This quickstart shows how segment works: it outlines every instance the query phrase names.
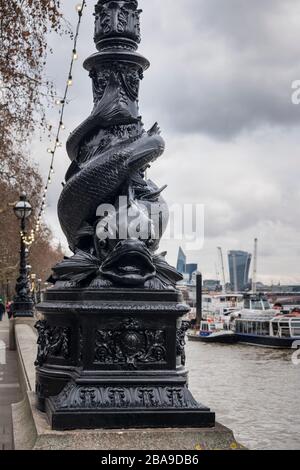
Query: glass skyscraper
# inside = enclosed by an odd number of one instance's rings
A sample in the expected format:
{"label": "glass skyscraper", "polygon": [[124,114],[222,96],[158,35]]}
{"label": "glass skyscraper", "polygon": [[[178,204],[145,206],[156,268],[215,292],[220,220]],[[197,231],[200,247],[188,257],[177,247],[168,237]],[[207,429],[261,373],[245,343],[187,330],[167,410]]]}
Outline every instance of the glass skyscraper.
{"label": "glass skyscraper", "polygon": [[233,250],[228,253],[229,272],[230,276],[230,282],[232,290],[237,292],[242,291],[248,286],[249,282],[249,273],[252,255],[250,253],[242,251],[235,251]]}
{"label": "glass skyscraper", "polygon": [[186,270],[186,256],[181,247],[179,247],[179,249],[177,261],[177,271],[182,274],[185,274]]}
{"label": "glass skyscraper", "polygon": [[186,256],[181,247],[179,249],[177,261],[177,271],[181,273],[184,277],[184,281],[190,284],[192,280],[192,276],[195,271],[197,271],[198,265],[195,263],[186,263]]}
{"label": "glass skyscraper", "polygon": [[188,263],[190,264],[186,264],[186,272],[189,276],[189,281],[190,283],[192,279],[192,275],[196,270],[197,272],[198,266],[198,265],[194,263]]}

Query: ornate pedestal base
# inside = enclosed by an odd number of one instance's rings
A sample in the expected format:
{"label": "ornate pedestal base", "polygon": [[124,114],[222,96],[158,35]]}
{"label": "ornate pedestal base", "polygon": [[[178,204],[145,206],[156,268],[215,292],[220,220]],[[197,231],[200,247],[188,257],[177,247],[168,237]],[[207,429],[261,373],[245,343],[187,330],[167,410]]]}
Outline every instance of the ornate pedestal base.
{"label": "ornate pedestal base", "polygon": [[56,430],[102,428],[203,427],[215,426],[215,416],[210,410],[196,402],[187,387],[187,373],[184,368],[184,337],[187,324],[181,320],[188,310],[176,292],[116,289],[98,291],[79,289],[52,289],[47,292],[43,303],[38,306],[46,319],[36,324],[39,331],[39,348],[37,364],[37,392],[39,409],[47,412],[52,428]]}
{"label": "ornate pedestal base", "polygon": [[21,301],[15,300],[13,303],[13,313],[15,318],[33,318],[34,314],[33,313],[34,305],[32,301]]}

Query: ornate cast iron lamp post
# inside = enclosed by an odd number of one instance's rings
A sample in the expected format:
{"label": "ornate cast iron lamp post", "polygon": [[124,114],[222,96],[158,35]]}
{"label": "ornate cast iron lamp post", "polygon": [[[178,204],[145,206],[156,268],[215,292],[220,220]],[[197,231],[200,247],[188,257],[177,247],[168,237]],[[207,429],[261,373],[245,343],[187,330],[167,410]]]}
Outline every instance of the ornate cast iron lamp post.
{"label": "ornate cast iron lamp post", "polygon": [[153,427],[190,427],[213,426],[215,421],[214,412],[196,402],[188,388],[184,349],[187,324],[182,318],[189,310],[175,286],[182,276],[165,261],[165,254],[158,251],[160,239],[168,222],[168,207],[162,196],[163,189],[145,177],[146,168],[163,153],[165,145],[156,123],[147,133],[144,129],[138,106],[139,85],[150,62],[137,52],[140,39],[140,13],[137,0],[98,0],[95,11],[95,43],[98,51],[85,61],[84,66],[92,78],[94,105],[92,113],[70,136],[67,143],[67,151],[72,163],[66,175],[66,181],[58,205],[58,213],[61,225],[74,255],[53,267],[52,288],[45,292],[39,308],[45,319],[38,322],[37,393],[39,410],[46,411],[53,429]]}
{"label": "ornate cast iron lamp post", "polygon": [[20,200],[14,207],[14,212],[16,216],[20,221],[21,236],[20,239],[20,270],[16,285],[16,294],[13,303],[13,309],[14,317],[33,317],[33,303],[30,291],[27,264],[27,258],[28,250],[23,239],[26,234],[26,220],[30,215],[32,211],[31,206],[27,200],[26,193],[21,193]]}
{"label": "ornate cast iron lamp post", "polygon": [[37,296],[36,295],[37,299],[37,303],[40,303],[41,301],[41,287],[42,279],[38,279],[37,281],[38,285]]}

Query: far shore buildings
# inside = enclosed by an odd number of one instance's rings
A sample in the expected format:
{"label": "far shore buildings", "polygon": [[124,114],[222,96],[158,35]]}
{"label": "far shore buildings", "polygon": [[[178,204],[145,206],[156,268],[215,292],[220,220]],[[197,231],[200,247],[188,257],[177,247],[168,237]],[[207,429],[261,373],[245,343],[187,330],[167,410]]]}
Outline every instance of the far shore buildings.
{"label": "far shore buildings", "polygon": [[[252,281],[249,276],[250,269],[252,258],[252,254],[248,252],[239,250],[230,250],[228,253],[228,265],[230,282],[226,282],[225,287],[226,292],[243,292],[251,290],[251,283]],[[187,263],[187,258],[182,248],[179,247],[177,262],[177,269],[183,276],[183,280],[178,285],[185,286],[189,291],[193,291],[196,284],[196,275],[198,272],[198,263]],[[273,293],[276,294],[295,295],[300,294],[300,285],[280,285],[280,283],[276,285],[266,285],[260,282],[256,283],[257,292]],[[203,292],[208,293],[217,293],[222,291],[221,281],[216,279],[205,279],[205,276],[203,279]]]}

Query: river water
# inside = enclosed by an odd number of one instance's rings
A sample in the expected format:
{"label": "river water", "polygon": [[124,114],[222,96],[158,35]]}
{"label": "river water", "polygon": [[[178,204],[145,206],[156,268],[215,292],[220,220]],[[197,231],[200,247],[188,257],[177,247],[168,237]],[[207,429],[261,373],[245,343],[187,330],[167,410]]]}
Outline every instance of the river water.
{"label": "river water", "polygon": [[292,358],[293,350],[280,350],[241,345],[216,345],[187,341],[187,366],[190,372],[189,377],[189,386],[195,398],[215,411],[217,421],[233,430],[237,441],[250,449],[300,449],[300,365],[293,365]]}

